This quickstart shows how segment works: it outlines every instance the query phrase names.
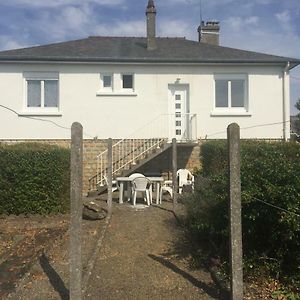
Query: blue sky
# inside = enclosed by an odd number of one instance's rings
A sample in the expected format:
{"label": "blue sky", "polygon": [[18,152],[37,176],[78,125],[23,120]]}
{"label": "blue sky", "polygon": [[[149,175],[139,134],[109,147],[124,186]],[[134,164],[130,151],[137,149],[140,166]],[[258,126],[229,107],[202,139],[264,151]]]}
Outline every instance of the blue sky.
{"label": "blue sky", "polygon": [[[145,36],[145,8],[148,0],[36,0],[1,0],[0,5],[1,16],[0,23],[0,50],[10,49],[50,43],[86,37],[91,35],[128,36]],[[300,58],[300,0],[202,0],[202,14],[204,20],[217,20],[221,22],[221,45],[237,48],[291,57]],[[157,35],[162,36],[184,36],[190,39],[196,40],[200,16],[200,0],[155,0],[157,11]],[[297,113],[294,104],[300,96],[300,66],[291,72],[291,113]]]}

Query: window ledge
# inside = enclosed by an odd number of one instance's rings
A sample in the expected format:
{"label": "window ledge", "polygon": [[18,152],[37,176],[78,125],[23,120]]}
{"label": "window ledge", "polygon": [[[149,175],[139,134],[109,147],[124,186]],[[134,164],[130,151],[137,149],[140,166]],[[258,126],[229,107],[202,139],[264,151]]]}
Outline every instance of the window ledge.
{"label": "window ledge", "polygon": [[239,111],[225,110],[213,110],[210,115],[213,117],[224,116],[224,117],[237,116],[244,117],[248,117],[252,116],[252,113],[247,111],[243,111],[237,110]]}
{"label": "window ledge", "polygon": [[111,97],[116,96],[133,96],[133,97],[137,96],[137,93],[135,92],[130,91],[126,92],[101,92],[101,91],[96,93],[96,96],[113,96]]}
{"label": "window ledge", "polygon": [[59,116],[57,117],[62,116],[62,113],[58,111],[56,112],[39,111],[23,111],[18,113],[19,116]]}

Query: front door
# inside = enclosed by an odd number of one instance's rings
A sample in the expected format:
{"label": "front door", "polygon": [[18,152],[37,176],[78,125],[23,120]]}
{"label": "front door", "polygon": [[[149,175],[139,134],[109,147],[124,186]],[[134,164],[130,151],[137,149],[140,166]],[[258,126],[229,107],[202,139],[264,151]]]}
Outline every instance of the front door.
{"label": "front door", "polygon": [[169,123],[169,137],[174,139],[174,137],[178,140],[188,140],[189,134],[189,113],[187,97],[188,97],[188,86],[184,85],[169,85],[169,116],[170,114]]}

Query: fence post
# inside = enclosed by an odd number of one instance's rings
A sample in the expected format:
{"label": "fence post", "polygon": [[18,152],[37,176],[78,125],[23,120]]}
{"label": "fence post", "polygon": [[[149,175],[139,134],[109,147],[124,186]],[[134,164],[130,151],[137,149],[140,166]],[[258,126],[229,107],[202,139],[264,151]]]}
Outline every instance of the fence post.
{"label": "fence post", "polygon": [[112,212],[112,163],[113,165],[112,156],[112,140],[110,137],[108,140],[108,150],[107,154],[108,168],[107,176],[108,192],[108,198],[107,202],[108,206],[108,210],[109,216]]}
{"label": "fence post", "polygon": [[172,141],[172,172],[173,190],[173,210],[175,211],[177,203],[177,192],[178,188],[177,179],[177,149],[176,138],[173,138]]}
{"label": "fence post", "polygon": [[229,212],[230,240],[230,260],[231,282],[231,300],[243,300],[243,278],[242,245],[242,236],[241,213],[241,189],[240,166],[240,129],[238,124],[234,123],[228,126],[227,131],[229,162],[229,193],[230,197]]}
{"label": "fence post", "polygon": [[82,215],[82,195],[83,173],[83,129],[80,123],[76,122],[72,124],[71,133],[71,175],[70,198],[71,219],[70,220],[70,300],[82,300],[82,264],[81,241]]}

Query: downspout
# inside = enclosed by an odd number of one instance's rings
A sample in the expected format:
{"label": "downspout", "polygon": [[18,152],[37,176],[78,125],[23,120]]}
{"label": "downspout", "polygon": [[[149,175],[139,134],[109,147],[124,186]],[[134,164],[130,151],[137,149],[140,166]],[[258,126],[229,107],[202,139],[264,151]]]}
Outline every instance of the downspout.
{"label": "downspout", "polygon": [[289,80],[288,78],[289,74],[290,62],[287,62],[287,63],[283,71],[283,135],[284,141],[288,141],[288,140],[290,136],[290,122],[289,110],[290,112],[289,103],[289,85],[288,87]]}

